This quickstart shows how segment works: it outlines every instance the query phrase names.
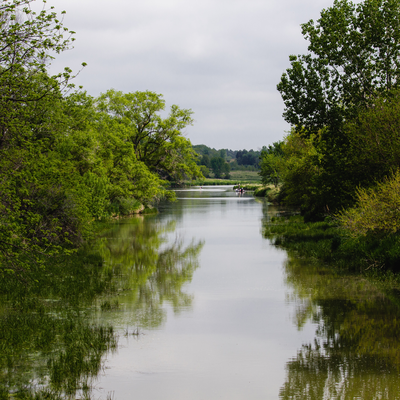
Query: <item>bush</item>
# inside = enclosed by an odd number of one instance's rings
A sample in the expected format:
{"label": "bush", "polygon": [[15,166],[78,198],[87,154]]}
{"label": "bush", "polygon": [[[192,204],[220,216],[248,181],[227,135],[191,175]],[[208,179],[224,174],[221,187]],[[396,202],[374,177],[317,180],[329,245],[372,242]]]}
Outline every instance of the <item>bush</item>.
{"label": "bush", "polygon": [[132,198],[116,197],[113,202],[109,205],[108,210],[110,214],[114,214],[122,216],[126,216],[131,215],[137,213],[141,210],[143,206],[138,200]]}
{"label": "bush", "polygon": [[400,172],[398,171],[391,177],[386,179],[382,182],[372,189],[358,189],[356,196],[356,206],[339,213],[337,217],[341,225],[350,235],[354,237],[370,235],[379,237],[390,234],[394,234],[400,230]]}
{"label": "bush", "polygon": [[268,192],[272,189],[269,187],[260,187],[254,190],[254,196],[259,197],[266,197]]}

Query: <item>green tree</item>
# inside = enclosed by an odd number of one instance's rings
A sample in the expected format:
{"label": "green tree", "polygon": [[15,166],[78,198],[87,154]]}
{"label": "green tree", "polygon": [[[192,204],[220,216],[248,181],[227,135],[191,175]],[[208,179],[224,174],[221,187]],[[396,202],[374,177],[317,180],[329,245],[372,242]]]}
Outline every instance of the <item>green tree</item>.
{"label": "green tree", "polygon": [[200,169],[202,173],[205,178],[209,178],[210,176],[210,172],[209,168],[204,165],[200,165]]}
{"label": "green tree", "polygon": [[[72,76],[72,72],[68,67],[62,72],[53,76],[48,76],[47,69],[50,61],[55,55],[70,48],[73,41],[73,32],[64,27],[62,21],[53,10],[54,6],[47,10],[45,2],[42,10],[37,14],[30,9],[31,0],[4,0],[0,8],[0,149],[7,147],[15,140],[17,145],[24,145],[20,142],[26,137],[28,130],[24,129],[25,122],[23,117],[33,118],[32,114],[28,115],[25,109],[28,103],[39,104],[47,97],[60,96],[60,87],[67,87]],[[35,114],[40,117],[40,110]]]}
{"label": "green tree", "polygon": [[211,165],[215,178],[221,178],[223,174],[224,170],[224,166],[225,162],[223,158],[219,157],[213,157],[211,160]]}
{"label": "green tree", "polygon": [[188,178],[200,177],[201,173],[195,161],[197,156],[188,139],[184,137],[183,130],[193,123],[192,111],[188,109],[181,109],[177,106],[173,105],[168,116],[164,119],[159,115],[165,108],[165,102],[160,95],[150,91],[130,93],[125,93],[111,89],[96,100],[97,111],[101,112],[101,122],[115,127],[119,124],[120,130],[124,130],[126,138],[133,146],[134,152],[137,160],[145,164],[151,172],[156,173],[163,179],[178,181]]}
{"label": "green tree", "polygon": [[226,162],[224,162],[223,167],[224,179],[230,179],[230,164]]}
{"label": "green tree", "polygon": [[268,184],[272,183],[276,188],[281,180],[280,175],[279,166],[282,160],[283,154],[283,149],[282,151],[283,144],[283,140],[278,142],[274,142],[273,145],[269,145],[268,148],[264,146],[261,152],[260,159],[260,171],[259,173],[262,178],[262,184]]}
{"label": "green tree", "polygon": [[293,130],[285,139],[281,149],[284,155],[278,160],[277,167],[278,174],[283,181],[284,200],[286,204],[301,207],[303,212],[309,214],[314,212],[317,207],[319,209],[324,206],[321,203],[321,196],[316,183],[320,175],[320,155],[315,144],[318,144],[319,137],[314,135],[309,138],[305,138],[299,133]]}
{"label": "green tree", "polygon": [[245,150],[241,150],[237,151],[235,156],[237,161],[238,166],[239,165],[248,166],[253,166],[258,167],[259,163],[260,153],[259,151],[250,150],[248,151],[244,149]]}
{"label": "green tree", "polygon": [[384,96],[375,98],[373,105],[359,110],[358,115],[344,123],[339,137],[330,134],[331,129],[322,130],[321,138],[317,144],[318,152],[321,156],[320,163],[320,176],[316,182],[318,192],[323,194],[325,204],[333,211],[346,207],[352,206],[357,197],[355,190],[359,187],[367,188],[372,187],[379,181],[390,175],[400,167],[399,153],[400,149],[400,120],[399,116],[400,108],[400,96],[397,90],[393,90],[388,97]]}
{"label": "green tree", "polygon": [[123,199],[135,198],[144,203],[149,203],[156,199],[160,199],[168,194],[163,186],[164,183],[156,173],[151,172],[144,162],[138,160],[135,153],[133,144],[129,141],[124,126],[115,121],[108,121],[105,123],[100,122],[97,127],[99,133],[100,149],[100,156],[105,165],[107,176],[110,182],[109,197],[111,203],[118,202],[118,199],[125,198]]}
{"label": "green tree", "polygon": [[357,117],[345,124],[344,129],[349,139],[349,145],[346,150],[347,156],[352,163],[351,168],[359,178],[359,183],[363,186],[368,186],[373,185],[375,181],[380,180],[389,175],[400,167],[400,91],[392,91],[390,98],[380,97],[375,100],[373,106],[367,108],[361,111]]}
{"label": "green tree", "polygon": [[[393,156],[395,152],[390,153],[388,146],[383,144],[376,146],[371,138],[375,134],[383,136],[384,124],[379,125],[377,117],[373,124],[375,133],[371,135],[372,113],[379,114],[382,121],[383,112],[380,108],[392,103],[394,94],[399,86],[400,32],[400,0],[367,0],[356,5],[347,0],[336,0],[332,7],[323,10],[317,22],[311,20],[302,26],[303,35],[309,41],[308,54],[290,57],[291,67],[283,74],[278,87],[285,104],[284,118],[305,138],[314,135],[314,145],[319,155],[318,162],[313,167],[319,172],[313,181],[315,186],[309,197],[309,204],[315,212],[320,214],[329,210],[334,211],[354,204],[356,188],[360,186],[371,186],[376,179],[380,179],[390,173],[391,168],[397,168],[397,162]],[[388,113],[385,118],[389,122]],[[368,128],[368,118],[371,123]]]}
{"label": "green tree", "polygon": [[400,0],[367,0],[356,5],[348,0],[335,0],[333,6],[322,11],[321,16],[316,23],[312,20],[302,25],[303,36],[309,41],[308,55],[290,56],[291,67],[283,74],[278,87],[285,104],[284,119],[299,129],[305,128],[309,133],[317,133],[319,129],[327,126],[334,127],[340,126],[343,120],[356,115],[359,108],[367,106],[373,102],[376,96],[388,94],[392,89],[399,87],[400,31]]}
{"label": "green tree", "polygon": [[205,155],[202,156],[200,161],[200,165],[206,166],[208,168],[212,167],[211,166],[210,160],[209,156],[205,154]]}
{"label": "green tree", "polygon": [[24,1],[2,1],[0,8],[0,194],[0,273],[22,273],[33,261],[40,262],[46,257],[61,251],[61,246],[80,243],[86,224],[82,223],[88,215],[85,205],[79,200],[84,193],[80,188],[78,176],[70,165],[61,162],[55,152],[56,136],[67,126],[63,115],[62,90],[71,78],[71,71],[67,68],[64,72],[54,76],[48,76],[46,69],[53,55],[68,49],[73,39],[68,29],[63,27],[62,22],[52,10],[43,9],[40,13],[36,14],[29,9],[30,0]]}

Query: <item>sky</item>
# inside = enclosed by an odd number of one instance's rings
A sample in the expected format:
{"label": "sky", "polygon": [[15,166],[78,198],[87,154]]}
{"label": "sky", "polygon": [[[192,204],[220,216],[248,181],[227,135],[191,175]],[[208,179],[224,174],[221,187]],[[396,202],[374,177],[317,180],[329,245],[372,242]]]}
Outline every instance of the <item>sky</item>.
{"label": "sky", "polygon": [[67,66],[78,72],[83,61],[88,64],[75,79],[74,83],[81,86],[93,97],[112,88],[123,92],[152,91],[163,95],[168,110],[172,104],[194,111],[194,125],[186,128],[184,133],[194,145],[203,144],[218,149],[222,148],[255,150],[282,139],[290,127],[283,119],[284,104],[276,87],[282,74],[289,66],[289,54],[306,54],[308,44],[301,34],[301,24],[319,17],[321,10],[332,5],[333,0],[106,0],[48,0],[47,5],[54,6],[56,12],[66,11],[63,25],[76,32],[74,48],[58,56],[52,63],[51,72],[58,72]]}

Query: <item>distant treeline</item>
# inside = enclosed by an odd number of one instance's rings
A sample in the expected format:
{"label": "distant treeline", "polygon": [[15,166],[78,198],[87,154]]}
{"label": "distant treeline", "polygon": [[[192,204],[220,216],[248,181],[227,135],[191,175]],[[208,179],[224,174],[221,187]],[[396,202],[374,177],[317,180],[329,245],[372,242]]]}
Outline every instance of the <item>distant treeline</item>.
{"label": "distant treeline", "polygon": [[216,178],[223,177],[229,180],[229,171],[240,170],[254,171],[259,170],[259,164],[261,151],[248,150],[242,149],[244,150],[219,149],[211,148],[205,145],[194,145],[193,148],[200,157],[198,158],[197,163],[200,167],[204,176],[209,177],[211,170]]}

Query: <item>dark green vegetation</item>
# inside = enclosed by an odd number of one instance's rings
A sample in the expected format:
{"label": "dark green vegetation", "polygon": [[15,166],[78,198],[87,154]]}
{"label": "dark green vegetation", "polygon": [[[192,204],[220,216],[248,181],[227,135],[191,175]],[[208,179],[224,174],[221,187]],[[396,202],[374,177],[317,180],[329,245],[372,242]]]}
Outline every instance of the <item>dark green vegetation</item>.
{"label": "dark green vegetation", "polygon": [[347,230],[340,226],[338,222],[328,217],[325,221],[305,223],[301,215],[276,217],[265,223],[264,230],[264,236],[272,240],[274,244],[295,252],[302,257],[318,259],[344,270],[368,273],[386,267],[395,272],[400,271],[400,248],[397,235],[387,235],[380,237],[369,235],[363,236],[359,235],[353,236],[349,234]]}
{"label": "dark green vegetation", "polygon": [[[125,329],[114,322],[111,314],[106,318],[102,318],[113,310],[123,307],[129,316],[129,325],[149,329],[157,327],[165,320],[166,312],[162,306],[168,302],[177,313],[182,307],[188,308],[191,303],[191,297],[182,291],[182,286],[190,279],[197,266],[197,257],[202,247],[201,241],[184,246],[181,237],[165,247],[165,234],[174,232],[174,222],[163,224],[145,222],[142,216],[108,225],[94,242],[68,257],[63,257],[46,264],[46,269],[29,270],[34,281],[28,286],[16,279],[0,281],[1,298],[0,319],[0,399],[9,399],[10,393],[14,399],[43,399],[76,398],[79,392],[85,398],[90,398],[92,385],[103,364],[104,356],[115,349],[119,334],[126,334],[120,329]],[[101,319],[106,319],[109,324],[99,323]]]}
{"label": "dark green vegetation", "polygon": [[[354,253],[354,257],[368,260],[368,249],[376,248],[383,254],[377,258],[387,267],[394,268],[400,263],[400,252],[396,250],[400,221],[397,210],[399,202],[400,132],[400,45],[400,0],[367,0],[356,5],[347,0],[336,0],[332,7],[323,10],[317,22],[311,21],[302,25],[303,36],[309,41],[308,55],[290,56],[291,67],[284,73],[278,86],[286,107],[284,117],[292,126],[292,130],[283,140],[264,150],[260,164],[263,184],[272,184],[281,189],[278,198],[280,203],[299,208],[306,221],[321,221],[328,215],[337,219],[341,228],[338,234],[342,240],[350,235],[360,248],[360,253]],[[386,258],[383,253],[388,251],[392,254]]]}
{"label": "dark green vegetation", "polygon": [[69,67],[58,75],[50,76],[47,68],[53,56],[70,48],[74,33],[63,27],[62,19],[44,4],[42,12],[35,13],[30,10],[31,0],[5,0],[0,7],[0,262],[0,279],[8,280],[17,275],[28,283],[26,276],[33,264],[45,264],[53,256],[69,253],[83,244],[93,230],[93,221],[115,215],[128,215],[161,198],[173,196],[165,188],[168,182],[203,176],[195,162],[196,157],[189,140],[184,137],[182,130],[192,123],[191,111],[172,106],[168,116],[163,118],[159,115],[166,107],[161,95],[151,92],[124,93],[113,90],[94,98],[70,84],[73,75]]}

